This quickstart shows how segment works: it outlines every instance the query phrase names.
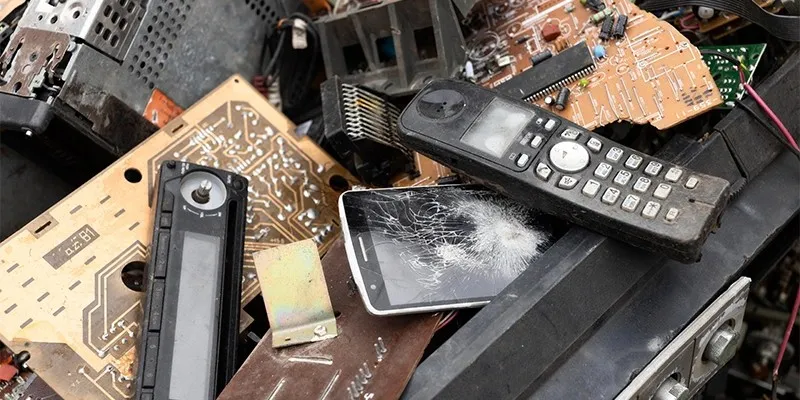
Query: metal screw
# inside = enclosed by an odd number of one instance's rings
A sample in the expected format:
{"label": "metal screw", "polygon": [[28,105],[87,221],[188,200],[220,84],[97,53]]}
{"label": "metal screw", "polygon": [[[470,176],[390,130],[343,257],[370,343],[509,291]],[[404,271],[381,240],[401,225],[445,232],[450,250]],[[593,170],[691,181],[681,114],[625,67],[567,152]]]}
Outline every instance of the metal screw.
{"label": "metal screw", "polygon": [[653,397],[653,400],[688,400],[690,392],[688,388],[683,384],[670,376],[658,389]]}
{"label": "metal screw", "polygon": [[327,330],[325,326],[319,325],[317,326],[316,326],[314,330],[314,334],[321,337],[327,334]]}
{"label": "metal screw", "polygon": [[26,130],[25,133],[26,136],[31,137],[33,136],[33,131],[29,130]]}
{"label": "metal screw", "polygon": [[735,330],[732,326],[725,324],[718,329],[711,337],[704,350],[703,359],[710,361],[720,366],[724,365],[734,357],[740,338],[739,332]]}
{"label": "metal screw", "polygon": [[373,375],[372,374],[366,362],[365,362],[361,365],[363,365],[363,375],[368,379],[372,378]]}
{"label": "metal screw", "polygon": [[356,380],[358,380],[362,385],[366,385],[369,382],[363,372],[363,369],[359,369],[359,373],[356,374]]}
{"label": "metal screw", "polygon": [[383,340],[382,337],[378,337],[378,348],[381,353],[386,353],[388,350],[385,345]]}

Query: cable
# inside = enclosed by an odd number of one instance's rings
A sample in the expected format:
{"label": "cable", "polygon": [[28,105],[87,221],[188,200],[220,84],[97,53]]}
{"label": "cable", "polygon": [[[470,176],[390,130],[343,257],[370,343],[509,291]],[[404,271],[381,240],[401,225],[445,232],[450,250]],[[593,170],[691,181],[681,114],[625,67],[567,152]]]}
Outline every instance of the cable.
{"label": "cable", "polygon": [[740,60],[737,59],[729,54],[712,50],[700,50],[701,54],[706,54],[718,56],[725,59],[733,64],[737,68],[742,86],[753,99],[778,128],[780,132],[784,137],[790,148],[800,152],[800,148],[794,138],[779,118],[759,95],[752,86],[747,83],[744,71],[745,69]]}
{"label": "cable", "polygon": [[756,92],[754,88],[745,82],[744,87],[747,92],[751,96],[767,115],[772,120],[794,149],[800,152],[800,148],[791,134],[779,118]]}
{"label": "cable", "polygon": [[772,400],[777,400],[777,385],[780,366],[786,350],[796,318],[800,309],[800,284],[798,284],[798,288],[793,307],[788,320],[780,347],[772,374]]}
{"label": "cable", "polygon": [[795,42],[800,41],[800,17],[774,14],[760,7],[752,0],[648,0],[638,6],[647,11],[657,11],[692,6],[700,6],[712,8],[716,10],[734,14],[756,24],[777,38]]}
{"label": "cable", "polygon": [[783,137],[781,133],[777,131],[775,127],[772,125],[752,108],[739,100],[734,100],[737,106],[744,110],[749,114],[767,130],[771,134],[779,141],[787,147],[794,155],[800,159],[800,152],[793,148],[787,140]]}

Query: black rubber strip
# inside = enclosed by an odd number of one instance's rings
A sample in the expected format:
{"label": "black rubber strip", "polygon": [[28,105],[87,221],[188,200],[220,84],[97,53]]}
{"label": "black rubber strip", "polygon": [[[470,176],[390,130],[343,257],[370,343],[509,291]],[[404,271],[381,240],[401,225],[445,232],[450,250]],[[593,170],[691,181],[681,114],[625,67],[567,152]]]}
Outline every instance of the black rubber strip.
{"label": "black rubber strip", "polygon": [[640,8],[649,11],[655,11],[690,6],[696,6],[707,7],[737,15],[763,28],[770,34],[780,39],[796,42],[800,40],[800,17],[794,16],[787,16],[774,14],[763,9],[751,0],[650,0],[640,4]]}

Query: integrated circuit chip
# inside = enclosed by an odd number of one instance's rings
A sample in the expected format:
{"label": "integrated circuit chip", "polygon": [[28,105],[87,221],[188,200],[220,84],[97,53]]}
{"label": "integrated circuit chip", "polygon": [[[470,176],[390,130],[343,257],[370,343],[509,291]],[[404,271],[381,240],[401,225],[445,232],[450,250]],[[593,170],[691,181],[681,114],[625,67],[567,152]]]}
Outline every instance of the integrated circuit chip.
{"label": "integrated circuit chip", "polygon": [[500,93],[529,101],[535,100],[572,82],[592,72],[596,65],[586,42],[583,41],[530,68],[500,85],[495,89]]}

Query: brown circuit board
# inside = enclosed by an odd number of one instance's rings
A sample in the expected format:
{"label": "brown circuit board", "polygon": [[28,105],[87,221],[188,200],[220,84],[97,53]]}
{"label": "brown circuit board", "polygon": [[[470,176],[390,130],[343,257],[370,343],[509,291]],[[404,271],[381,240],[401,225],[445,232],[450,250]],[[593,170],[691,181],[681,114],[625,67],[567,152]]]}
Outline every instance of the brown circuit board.
{"label": "brown circuit board", "polygon": [[[590,130],[617,121],[628,121],[638,124],[650,124],[659,129],[666,129],[706,111],[722,103],[722,98],[698,50],[668,22],[660,20],[653,15],[640,9],[629,0],[605,0],[606,6],[614,10],[614,16],[625,15],[629,18],[623,38],[602,41],[599,37],[601,24],[592,23],[591,17],[595,12],[581,4],[580,0],[486,0],[472,10],[482,14],[488,26],[471,37],[469,48],[471,58],[495,59],[504,55],[512,57],[511,64],[488,74],[478,70],[478,83],[493,88],[531,67],[530,56],[546,50],[556,54],[585,40],[591,52],[598,45],[604,46],[607,56],[595,60],[596,68],[587,75],[588,85],[582,86],[579,78],[565,85],[572,91],[564,111],[551,110]],[[557,39],[548,42],[543,38],[542,29],[547,24],[558,25],[561,33]],[[539,106],[544,106],[544,95],[534,99]]]}
{"label": "brown circuit board", "polygon": [[368,313],[352,281],[344,244],[340,238],[322,259],[322,266],[339,332],[337,337],[311,343],[275,349],[272,345],[272,330],[262,339],[221,394],[218,400],[255,399],[283,400],[302,399],[326,400],[341,399],[394,399],[399,398],[431,339],[440,320],[440,314],[423,314],[377,317]]}
{"label": "brown circuit board", "polygon": [[133,396],[138,322],[142,317],[143,293],[129,289],[122,279],[123,273],[143,266],[152,234],[152,188],[160,161],[167,159],[178,159],[230,170],[249,178],[243,293],[243,304],[260,293],[251,253],[277,245],[310,238],[316,240],[323,254],[339,234],[336,204],[338,194],[330,184],[343,191],[353,180],[348,173],[309,139],[294,137],[294,126],[241,77],[234,76],[104,171],[0,244],[0,340],[16,352],[27,350],[32,354],[28,365],[61,396],[67,399],[123,399]]}

